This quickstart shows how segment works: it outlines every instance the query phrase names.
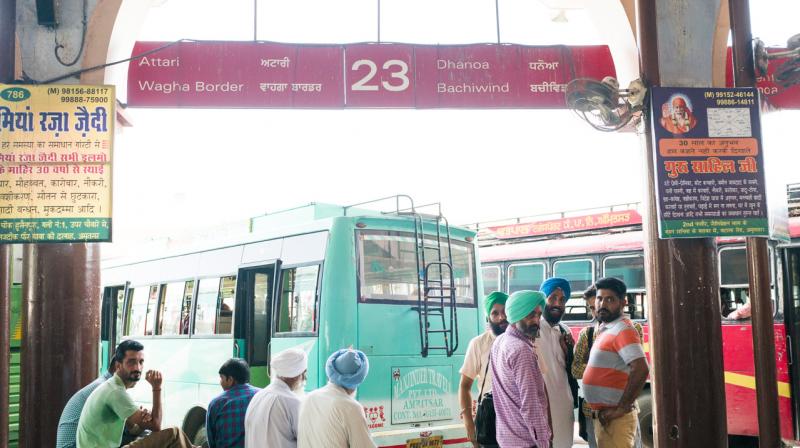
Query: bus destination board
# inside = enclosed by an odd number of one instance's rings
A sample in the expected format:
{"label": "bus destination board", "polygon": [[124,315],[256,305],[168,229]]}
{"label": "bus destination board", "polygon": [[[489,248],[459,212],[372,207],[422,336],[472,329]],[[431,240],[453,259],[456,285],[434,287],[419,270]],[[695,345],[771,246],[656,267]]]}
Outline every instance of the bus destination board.
{"label": "bus destination board", "polygon": [[565,108],[565,88],[570,80],[581,77],[600,78],[616,75],[608,46],[535,46],[485,44],[463,45],[422,45],[375,43],[340,45],[307,45],[264,42],[181,42],[170,45],[166,42],[137,42],[133,55],[147,54],[129,62],[127,104],[136,107],[262,108]]}

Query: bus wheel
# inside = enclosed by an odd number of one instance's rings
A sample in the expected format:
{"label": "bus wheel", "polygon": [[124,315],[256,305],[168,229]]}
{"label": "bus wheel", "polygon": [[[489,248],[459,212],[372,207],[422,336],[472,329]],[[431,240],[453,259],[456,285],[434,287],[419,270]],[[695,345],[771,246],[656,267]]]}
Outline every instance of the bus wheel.
{"label": "bus wheel", "polygon": [[643,391],[636,401],[639,408],[639,413],[638,417],[641,434],[642,444],[643,448],[654,448],[654,442],[653,430],[652,399],[649,391]]}
{"label": "bus wheel", "polygon": [[182,425],[182,430],[192,442],[194,445],[207,447],[207,435],[205,426],[206,416],[206,410],[201,407],[194,407],[187,412]]}

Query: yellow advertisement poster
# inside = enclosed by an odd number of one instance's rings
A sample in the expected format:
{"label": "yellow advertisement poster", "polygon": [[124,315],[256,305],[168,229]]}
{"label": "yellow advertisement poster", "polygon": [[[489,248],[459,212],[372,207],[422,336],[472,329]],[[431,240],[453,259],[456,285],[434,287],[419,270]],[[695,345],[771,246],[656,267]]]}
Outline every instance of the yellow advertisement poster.
{"label": "yellow advertisement poster", "polygon": [[61,85],[12,85],[0,84],[0,243],[81,242],[111,241],[112,193],[112,154],[115,116],[115,91],[113,86]]}

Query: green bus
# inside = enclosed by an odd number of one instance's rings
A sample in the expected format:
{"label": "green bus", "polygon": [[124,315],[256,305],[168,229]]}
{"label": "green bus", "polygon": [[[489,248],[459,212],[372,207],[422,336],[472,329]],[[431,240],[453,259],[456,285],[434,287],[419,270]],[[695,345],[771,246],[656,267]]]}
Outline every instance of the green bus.
{"label": "green bus", "polygon": [[[349,345],[367,353],[371,369],[357,396],[378,447],[440,447],[444,445],[469,446],[460,417],[457,393],[459,373],[468,341],[481,331],[478,294],[481,289],[474,232],[449,226],[440,213],[423,216],[408,197],[397,197],[394,201],[410,200],[409,208],[388,213],[318,204],[252,219],[249,237],[171,255],[104,264],[101,273],[103,287],[101,365],[106,365],[116,343],[127,338],[135,338],[145,345],[146,368],[162,370],[165,379],[163,407],[165,424],[181,426],[197,444],[203,442],[206,405],[221,392],[217,370],[229,356],[244,357],[252,367],[252,384],[262,387],[268,384],[270,355],[298,345],[309,353],[308,389],[318,388],[326,383],[324,364],[330,352]],[[150,401],[150,389],[145,385],[132,389],[135,399],[145,405]]]}

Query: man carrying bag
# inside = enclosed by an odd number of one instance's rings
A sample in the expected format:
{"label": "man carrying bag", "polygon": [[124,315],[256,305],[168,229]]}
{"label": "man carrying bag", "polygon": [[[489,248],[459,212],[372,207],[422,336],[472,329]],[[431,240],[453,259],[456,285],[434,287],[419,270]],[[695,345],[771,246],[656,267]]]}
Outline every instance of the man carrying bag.
{"label": "man carrying bag", "polygon": [[[491,398],[492,382],[492,373],[489,367],[489,354],[492,346],[498,335],[502,334],[508,325],[505,312],[505,305],[508,295],[499,291],[495,291],[485,297],[483,304],[487,319],[487,330],[471,340],[466,352],[463,365],[460,370],[461,376],[459,388],[459,400],[461,407],[461,414],[468,437],[474,448],[498,446],[494,440],[494,410]],[[473,420],[473,408],[474,404],[471,390],[476,379],[481,382],[477,413],[480,418]],[[479,437],[476,426],[476,420],[483,426]],[[491,410],[491,420],[488,416]],[[490,430],[491,436],[487,435]],[[490,397],[487,401],[486,396]]]}
{"label": "man carrying bag", "polygon": [[[496,418],[493,400],[491,392],[483,393],[486,380],[486,372],[484,372],[483,383],[479,395],[476,415],[475,420],[475,426],[476,440],[479,445],[484,448],[492,448],[499,447],[496,438]],[[487,362],[487,371],[489,366]]]}

